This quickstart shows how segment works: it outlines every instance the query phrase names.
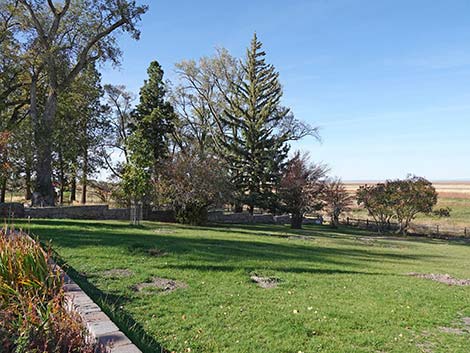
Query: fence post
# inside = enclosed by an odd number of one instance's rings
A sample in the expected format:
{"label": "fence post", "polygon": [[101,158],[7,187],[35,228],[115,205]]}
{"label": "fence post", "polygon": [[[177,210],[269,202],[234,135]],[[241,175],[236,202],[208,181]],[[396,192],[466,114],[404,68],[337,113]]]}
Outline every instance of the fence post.
{"label": "fence post", "polygon": [[347,224],[349,227],[350,220],[348,216],[347,219]]}
{"label": "fence post", "polygon": [[367,218],[366,223],[366,227],[368,230],[369,226],[369,221]]}

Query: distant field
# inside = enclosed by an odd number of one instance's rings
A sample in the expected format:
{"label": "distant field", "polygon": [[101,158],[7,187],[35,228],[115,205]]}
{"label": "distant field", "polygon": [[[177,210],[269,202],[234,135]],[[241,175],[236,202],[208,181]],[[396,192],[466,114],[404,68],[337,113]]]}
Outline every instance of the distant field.
{"label": "distant field", "polygon": [[[461,227],[470,226],[470,181],[461,181],[457,182],[434,182],[433,184],[438,193],[438,203],[436,208],[450,207],[452,209],[450,218],[441,218],[430,215],[421,215],[417,218],[416,223],[423,224],[439,224],[445,227]],[[347,190],[353,194],[361,185],[368,184],[375,184],[376,182],[373,181],[369,182],[345,182]],[[349,215],[350,217],[367,218],[367,211],[356,206]]]}

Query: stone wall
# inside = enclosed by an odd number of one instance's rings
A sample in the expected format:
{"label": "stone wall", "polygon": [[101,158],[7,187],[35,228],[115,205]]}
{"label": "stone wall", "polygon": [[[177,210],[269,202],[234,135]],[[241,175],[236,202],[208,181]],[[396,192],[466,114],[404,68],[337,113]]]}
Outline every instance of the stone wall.
{"label": "stone wall", "polygon": [[290,222],[290,215],[278,216],[274,216],[270,214],[259,214],[251,215],[248,213],[225,213],[222,211],[214,211],[209,213],[208,220],[215,223],[240,224],[282,224]]}
{"label": "stone wall", "polygon": [[[76,206],[54,207],[24,207],[24,205],[19,203],[5,203],[0,205],[0,214],[5,218],[24,218],[28,217],[42,219],[61,219],[106,220],[130,220],[130,208],[122,208],[110,209],[108,205],[94,205]],[[251,215],[248,213],[225,213],[222,211],[213,211],[208,213],[208,221],[214,223],[239,224],[289,224],[291,219],[290,215],[274,216],[270,214],[259,214]],[[144,212],[143,216],[144,220],[163,222],[176,222],[174,211],[168,210],[149,210]],[[304,223],[317,223],[319,220],[309,219],[304,219]]]}
{"label": "stone wall", "polygon": [[[270,214],[259,214],[251,215],[248,213],[225,213],[222,211],[215,211],[209,212],[209,216],[208,218],[209,222],[217,223],[234,224],[290,224],[291,220],[291,215],[286,215],[274,216]],[[318,219],[313,219],[305,218],[303,221],[304,224],[322,224]]]}
{"label": "stone wall", "polygon": [[13,218],[24,218],[25,216],[25,209],[22,203],[0,203],[0,217],[2,217],[2,219]]}
{"label": "stone wall", "polygon": [[33,218],[43,218],[66,219],[78,219],[101,220],[111,219],[122,220],[130,220],[129,209],[109,209],[108,205],[94,205],[92,206],[75,206],[59,207],[25,208],[25,216]]}

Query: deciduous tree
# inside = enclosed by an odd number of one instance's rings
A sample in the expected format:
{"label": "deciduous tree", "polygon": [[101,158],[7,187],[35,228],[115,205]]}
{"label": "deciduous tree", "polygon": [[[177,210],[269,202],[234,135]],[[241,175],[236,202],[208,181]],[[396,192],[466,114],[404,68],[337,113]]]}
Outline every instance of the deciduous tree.
{"label": "deciduous tree", "polygon": [[323,199],[325,203],[325,207],[330,217],[332,227],[338,227],[339,223],[339,218],[342,213],[348,211],[354,199],[352,195],[349,194],[340,178],[333,178],[329,179],[325,182],[323,193]]}
{"label": "deciduous tree", "polygon": [[325,165],[311,163],[308,154],[302,154],[297,151],[288,162],[279,185],[277,193],[281,201],[281,209],[291,214],[291,227],[299,230],[302,226],[303,219],[306,213],[323,209],[322,193],[324,189],[324,178],[328,170]]}
{"label": "deciduous tree", "polygon": [[[35,132],[35,141],[37,150],[36,191],[33,204],[54,205],[54,192],[52,186],[52,143],[50,138],[56,115],[59,95],[64,92],[84,69],[94,62],[109,60],[117,63],[120,52],[116,42],[116,33],[120,31],[128,32],[136,39],[140,36],[136,25],[142,14],[146,12],[147,6],[138,6],[135,1],[115,0],[110,1],[100,0],[93,1],[87,0],[77,1],[65,0],[60,2],[33,0],[6,0],[15,25],[15,41],[21,44],[22,51],[17,55],[23,56],[32,54],[27,66],[23,67],[23,71],[30,74],[30,113]],[[39,97],[37,85],[42,76],[47,86],[44,97]],[[44,99],[44,106],[39,105],[40,99]]]}

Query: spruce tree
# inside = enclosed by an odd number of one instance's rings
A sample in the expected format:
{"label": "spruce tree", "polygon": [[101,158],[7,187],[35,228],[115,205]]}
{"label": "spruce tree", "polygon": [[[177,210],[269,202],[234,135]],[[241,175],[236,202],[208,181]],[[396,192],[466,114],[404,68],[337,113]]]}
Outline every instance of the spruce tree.
{"label": "spruce tree", "polygon": [[[165,100],[166,94],[166,89],[163,80],[164,73],[160,65],[157,61],[153,61],[148,68],[148,77],[140,91],[140,101],[135,110],[132,117],[131,132],[136,133],[142,138],[141,143],[147,147],[148,158],[153,162],[153,172],[157,173],[158,166],[163,159],[168,155],[168,149],[171,133],[173,132],[175,123],[177,117],[171,104]],[[140,153],[143,148],[139,148]]]}
{"label": "spruce tree", "polygon": [[227,107],[224,112],[223,120],[230,132],[220,137],[220,143],[224,148],[224,152],[230,163],[233,181],[239,192],[240,198],[239,202],[248,205],[252,214],[254,207],[271,208],[274,203],[275,197],[273,190],[279,182],[283,165],[289,149],[288,141],[290,135],[281,129],[284,121],[290,114],[290,110],[281,106],[282,89],[279,79],[279,75],[273,65],[266,63],[262,44],[255,34],[253,38],[244,63],[242,63],[242,76],[239,81],[233,83],[232,92],[226,95]]}

